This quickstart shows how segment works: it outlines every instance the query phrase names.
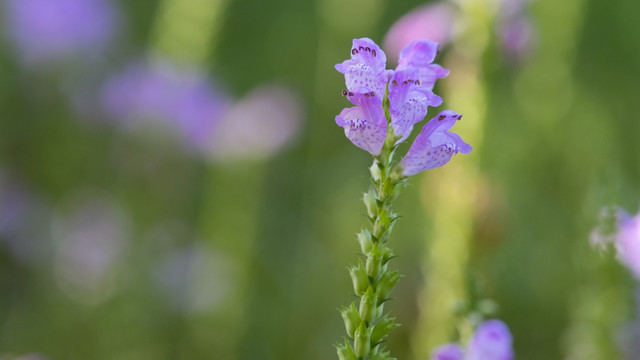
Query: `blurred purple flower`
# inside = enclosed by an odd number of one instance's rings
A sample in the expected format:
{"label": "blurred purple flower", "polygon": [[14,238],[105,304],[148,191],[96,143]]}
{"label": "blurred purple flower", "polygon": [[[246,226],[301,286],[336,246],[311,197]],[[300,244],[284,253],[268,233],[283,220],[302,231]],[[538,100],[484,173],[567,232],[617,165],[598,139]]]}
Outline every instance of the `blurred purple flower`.
{"label": "blurred purple flower", "polygon": [[5,0],[4,9],[6,32],[25,60],[30,63],[35,63],[64,60],[70,56],[90,53],[102,50],[114,35],[117,25],[117,11],[109,0]]}
{"label": "blurred purple flower", "polygon": [[532,49],[532,44],[534,36],[534,29],[531,20],[526,16],[520,16],[515,18],[507,20],[500,25],[501,46],[506,55],[513,59],[519,60],[527,57],[530,53]]}
{"label": "blurred purple flower", "polygon": [[433,351],[431,360],[512,360],[514,356],[512,341],[512,336],[508,328],[504,322],[495,319],[482,322],[476,329],[472,337],[467,346],[466,352],[457,344],[453,343],[444,345],[437,348]]}
{"label": "blurred purple flower", "polygon": [[601,213],[601,218],[602,224],[595,228],[591,234],[591,239],[592,245],[604,247],[609,243],[614,243],[619,261],[629,268],[637,279],[640,280],[640,214],[632,216],[621,208],[604,208]]}
{"label": "blurred purple flower", "polygon": [[432,64],[437,52],[438,44],[428,40],[415,40],[401,51],[398,65],[395,71],[385,69],[386,57],[383,52],[370,38],[353,39],[351,59],[336,65],[336,69],[344,74],[347,87],[342,93],[356,106],[344,109],[336,118],[337,124],[345,129],[346,136],[357,146],[368,151],[373,155],[379,155],[386,137],[386,124],[382,104],[385,88],[389,88],[389,108],[391,116],[390,121],[395,135],[399,137],[398,143],[404,140],[411,134],[414,124],[424,119],[429,106],[439,106],[443,100],[431,91],[437,79],[447,76],[449,71],[436,64]]}
{"label": "blurred purple flower", "polygon": [[266,158],[291,143],[300,132],[303,116],[303,108],[302,101],[296,93],[283,86],[265,84],[254,89],[236,103],[232,105],[219,121],[211,141],[211,149],[210,158],[216,161],[231,161]]}
{"label": "blurred purple flower", "polygon": [[77,301],[90,304],[98,303],[109,297],[115,290],[115,280],[117,264],[121,263],[129,235],[129,222],[121,208],[110,198],[92,192],[75,195],[70,199],[67,211],[60,209],[53,223],[53,233],[56,244],[55,261],[54,265],[58,285],[66,295]]}
{"label": "blurred purple flower", "polygon": [[513,360],[512,337],[510,331],[504,322],[495,319],[484,322],[478,326],[467,348],[467,356],[466,360]]}
{"label": "blurred purple flower", "polygon": [[526,7],[531,0],[502,0],[499,5],[499,11],[496,29],[498,33],[499,43],[502,50],[508,59],[517,61],[525,59],[530,55],[534,47],[535,35],[535,29]]}
{"label": "blurred purple flower", "polygon": [[459,135],[447,131],[463,116],[451,110],[445,110],[432,119],[425,125],[420,133],[401,162],[404,176],[410,176],[418,173],[424,170],[436,168],[444,165],[458,152],[465,153],[469,153],[472,149],[470,145],[463,141]]}
{"label": "blurred purple flower", "polygon": [[155,124],[177,135],[188,149],[207,153],[218,121],[228,106],[228,97],[215,87],[203,74],[191,69],[180,69],[166,62],[134,64],[121,73],[110,79],[102,89],[102,102],[108,114],[123,127],[131,129],[139,127],[143,124]]}
{"label": "blurred purple flower", "polygon": [[457,344],[449,344],[443,345],[435,349],[434,350],[431,357],[431,360],[464,360],[464,350]]}
{"label": "blurred purple flower", "polygon": [[384,40],[384,49],[390,57],[394,59],[398,57],[401,50],[415,40],[424,39],[430,39],[442,45],[447,45],[450,41],[452,36],[456,14],[453,6],[446,2],[436,2],[424,5],[417,8],[405,15],[395,22],[387,33]]}

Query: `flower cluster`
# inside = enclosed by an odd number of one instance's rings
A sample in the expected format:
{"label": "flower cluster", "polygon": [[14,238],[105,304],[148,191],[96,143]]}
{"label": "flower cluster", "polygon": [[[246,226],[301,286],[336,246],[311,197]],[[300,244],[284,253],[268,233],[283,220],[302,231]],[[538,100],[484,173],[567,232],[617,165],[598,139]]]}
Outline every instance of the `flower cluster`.
{"label": "flower cluster", "polygon": [[[437,80],[448,75],[450,71],[432,63],[438,51],[438,43],[427,40],[416,40],[404,48],[400,53],[398,65],[395,70],[386,69],[386,55],[370,38],[353,39],[350,59],[336,65],[336,69],[344,74],[347,88],[342,94],[355,106],[343,109],[336,119],[337,124],[344,128],[346,136],[352,143],[376,156],[380,154],[387,138],[393,139],[394,145],[404,141],[411,133],[415,124],[423,120],[427,114],[428,108],[441,105],[443,100],[432,92],[434,86]],[[458,152],[467,153],[471,152],[471,146],[466,143],[457,135],[448,131],[462,116],[451,110],[445,110],[425,125],[401,163],[403,176],[411,176],[424,170],[439,167],[445,164]]]}
{"label": "flower cluster", "polygon": [[490,320],[481,324],[476,330],[465,351],[459,344],[452,343],[441,346],[435,349],[431,358],[433,360],[513,360],[512,336],[507,326],[501,320]]}

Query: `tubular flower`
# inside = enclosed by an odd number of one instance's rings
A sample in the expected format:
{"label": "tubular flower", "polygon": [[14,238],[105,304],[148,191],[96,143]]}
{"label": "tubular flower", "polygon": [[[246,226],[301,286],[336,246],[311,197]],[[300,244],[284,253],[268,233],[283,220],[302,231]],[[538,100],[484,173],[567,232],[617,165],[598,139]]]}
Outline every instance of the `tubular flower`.
{"label": "tubular flower", "polygon": [[355,145],[369,152],[373,155],[379,155],[385,140],[387,126],[382,107],[382,99],[373,92],[363,94],[348,92],[344,94],[357,106],[343,109],[341,113],[336,118],[336,123],[340,126],[344,128],[346,137]]}
{"label": "tubular flower", "polygon": [[[432,92],[436,80],[447,76],[449,71],[433,63],[438,50],[438,43],[428,40],[415,40],[405,47],[400,53],[398,64],[396,70],[386,70],[386,55],[370,38],[353,39],[351,58],[335,66],[338,71],[344,74],[347,89],[342,92],[355,107],[345,108],[336,118],[337,124],[345,129],[346,136],[352,143],[376,156],[380,154],[386,141],[392,145],[398,144],[410,136],[415,124],[423,120],[427,114],[428,108],[441,105],[443,100]],[[426,125],[402,161],[403,176],[414,175],[426,169],[431,169],[444,165],[457,152],[468,153],[472,149],[459,136],[448,131],[461,116],[450,110],[446,110]]]}
{"label": "tubular flower", "polygon": [[451,110],[445,110],[437,116],[429,121],[423,128],[421,132],[416,138],[405,157],[401,161],[404,176],[410,176],[428,169],[433,169],[442,166],[448,162],[452,156],[460,152],[465,154],[471,152],[472,148],[470,145],[463,141],[459,135],[447,131],[463,116]]}

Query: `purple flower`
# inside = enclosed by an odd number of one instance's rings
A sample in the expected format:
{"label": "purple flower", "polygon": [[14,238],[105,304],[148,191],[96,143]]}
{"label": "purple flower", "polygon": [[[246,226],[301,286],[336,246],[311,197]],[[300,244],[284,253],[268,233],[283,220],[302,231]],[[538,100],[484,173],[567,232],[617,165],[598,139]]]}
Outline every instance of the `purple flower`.
{"label": "purple flower", "polygon": [[279,85],[271,84],[263,84],[252,90],[240,100],[233,104],[221,118],[212,139],[211,148],[211,158],[216,161],[234,161],[252,159],[263,159],[274,154],[291,143],[299,133],[303,119],[303,105],[301,100],[293,90]]}
{"label": "purple flower", "polygon": [[383,51],[370,38],[363,38],[359,39],[354,39],[351,51],[351,59],[334,66],[340,73],[344,74],[347,88],[350,92],[359,93],[370,93],[373,91],[375,96],[382,98],[384,94],[386,84],[390,75],[390,70],[386,70],[386,57]]}
{"label": "purple flower", "polygon": [[342,92],[356,107],[344,109],[336,118],[338,125],[343,127],[348,138],[357,146],[368,151],[374,155],[378,155],[383,147],[386,136],[386,121],[382,107],[382,100],[385,90],[389,89],[389,100],[390,122],[395,136],[399,137],[398,143],[404,140],[410,135],[415,123],[423,120],[427,113],[429,106],[439,106],[443,100],[431,91],[437,79],[448,75],[448,70],[432,63],[437,52],[438,44],[428,40],[415,40],[401,51],[398,68],[394,71],[385,69],[386,57],[380,48],[368,38],[354,39],[351,54],[351,59],[336,65],[336,69],[345,75],[347,90]]}
{"label": "purple flower", "polygon": [[439,44],[433,41],[427,40],[416,40],[411,43],[401,51],[396,72],[408,68],[418,68],[418,79],[423,87],[432,90],[437,79],[444,78],[449,74],[449,70],[445,69],[439,65],[432,63],[438,51]]}
{"label": "purple flower", "polygon": [[452,343],[441,346],[435,349],[432,354],[431,360],[513,360],[514,354],[512,344],[512,336],[507,326],[502,321],[493,319],[486,321],[479,325],[467,346],[466,352],[458,344]]}
{"label": "purple flower", "polygon": [[384,48],[390,58],[394,58],[398,56],[402,48],[414,41],[420,39],[431,39],[443,45],[450,41],[453,31],[453,27],[455,19],[455,11],[452,5],[446,2],[436,2],[418,7],[402,17],[394,23],[386,35],[384,41]]}
{"label": "purple flower", "polygon": [[407,138],[413,129],[413,125],[423,120],[427,113],[429,106],[438,106],[442,104],[442,99],[431,92],[428,86],[422,84],[420,80],[419,71],[418,67],[407,67],[396,71],[393,75],[389,89],[389,94],[391,122],[395,135],[401,137],[400,142]]}
{"label": "purple flower", "polygon": [[6,0],[4,8],[8,35],[27,62],[58,61],[73,55],[83,54],[102,49],[111,39],[116,31],[117,15],[112,3],[106,0]]}
{"label": "purple flower", "polygon": [[418,173],[424,170],[437,168],[447,163],[451,157],[459,152],[464,153],[468,153],[472,150],[471,146],[463,141],[459,135],[448,131],[462,116],[451,110],[445,110],[428,122],[417,137],[406,155],[401,162],[404,176],[410,176]]}
{"label": "purple flower", "polygon": [[484,322],[477,328],[473,337],[468,345],[466,360],[513,360],[512,338],[511,334],[507,326],[502,321],[494,319]]}
{"label": "purple flower", "polygon": [[102,90],[102,102],[108,114],[125,128],[136,128],[143,124],[155,124],[176,134],[183,142],[188,149],[204,152],[208,152],[217,121],[226,110],[229,102],[226,96],[214,87],[207,77],[193,69],[183,69],[166,62],[156,62],[151,64],[145,63],[134,64],[109,80]]}
{"label": "purple flower", "polygon": [[[591,237],[592,244],[603,246],[609,243],[614,243],[619,261],[629,268],[637,279],[640,279],[640,214],[632,216],[620,208],[613,209],[604,208],[601,217],[605,220],[613,220],[613,229],[605,224],[599,226],[592,232]],[[613,210],[612,215],[610,210]]]}
{"label": "purple flower", "polygon": [[387,125],[382,107],[382,101],[380,97],[376,96],[372,96],[368,93],[363,94],[347,92],[347,97],[357,106],[343,109],[341,113],[335,118],[337,124],[344,128],[346,137],[355,145],[369,152],[373,155],[378,155],[383,147],[386,135]]}
{"label": "purple flower", "polygon": [[439,347],[434,350],[431,357],[431,360],[464,360],[464,351],[459,345],[454,343],[449,343],[451,344],[446,344]]}

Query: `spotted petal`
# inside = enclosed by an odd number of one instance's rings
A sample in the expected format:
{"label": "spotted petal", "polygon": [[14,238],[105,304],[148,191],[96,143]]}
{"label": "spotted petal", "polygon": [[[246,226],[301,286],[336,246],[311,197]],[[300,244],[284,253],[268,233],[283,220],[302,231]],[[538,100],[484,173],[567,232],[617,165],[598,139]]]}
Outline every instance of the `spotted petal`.
{"label": "spotted petal", "polygon": [[381,99],[376,96],[371,96],[368,94],[350,94],[350,100],[358,106],[343,109],[341,113],[336,118],[336,123],[340,126],[344,128],[346,137],[355,145],[369,152],[373,155],[378,155],[383,147],[386,136],[386,121],[384,115],[384,111],[381,106]]}
{"label": "spotted petal", "polygon": [[351,59],[343,62],[335,66],[336,70],[345,75],[345,80],[347,88],[350,92],[367,93],[374,91],[381,99],[384,93],[386,84],[389,77],[389,71],[385,70],[386,64],[386,56],[382,50],[371,39],[365,38],[354,39],[351,51]]}
{"label": "spotted petal", "polygon": [[389,94],[391,121],[395,135],[401,136],[400,142],[407,138],[411,133],[414,124],[423,120],[427,113],[429,106],[438,106],[442,103],[442,99],[438,96],[434,94],[419,81],[418,76],[419,69],[410,67],[395,72],[389,86]]}
{"label": "spotted petal", "polygon": [[432,169],[445,165],[451,158],[451,157],[459,152],[464,153],[469,153],[472,149],[470,145],[463,141],[459,135],[448,131],[462,116],[451,110],[445,110],[427,123],[417,137],[406,155],[402,160],[403,176],[410,176],[428,169]]}

